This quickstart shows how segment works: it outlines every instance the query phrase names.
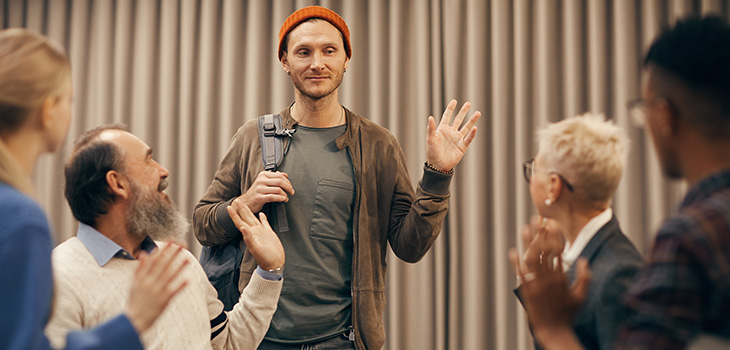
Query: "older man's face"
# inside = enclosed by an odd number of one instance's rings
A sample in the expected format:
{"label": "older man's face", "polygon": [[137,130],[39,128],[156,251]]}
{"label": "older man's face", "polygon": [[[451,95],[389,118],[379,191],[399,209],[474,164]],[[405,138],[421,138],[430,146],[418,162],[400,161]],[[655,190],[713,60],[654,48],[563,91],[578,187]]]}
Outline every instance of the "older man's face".
{"label": "older man's face", "polygon": [[185,232],[188,226],[187,220],[179,212],[170,198],[163,191],[168,187],[167,178],[170,172],[154,160],[152,154],[152,149],[140,139],[128,132],[120,130],[107,130],[99,137],[107,140],[118,146],[121,151],[124,162],[124,168],[121,172],[123,176],[127,178],[130,186],[130,202],[126,218],[126,225],[129,234],[142,238],[148,235],[157,240],[169,238],[175,238]]}

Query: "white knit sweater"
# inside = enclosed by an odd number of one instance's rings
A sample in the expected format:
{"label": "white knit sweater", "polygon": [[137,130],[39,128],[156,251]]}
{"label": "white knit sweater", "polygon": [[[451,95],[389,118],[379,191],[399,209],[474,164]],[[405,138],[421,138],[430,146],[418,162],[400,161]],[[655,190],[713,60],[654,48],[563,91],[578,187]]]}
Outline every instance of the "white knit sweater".
{"label": "white knit sweater", "polygon": [[[211,321],[219,317],[224,306],[217,298],[216,291],[210,284],[201,266],[190,252],[185,251],[184,258],[190,260],[180,277],[186,280],[188,285],[173,299],[158,320],[141,337],[146,349],[255,349],[264,337],[276,308],[283,281],[268,281],[255,274],[236,305],[227,315],[228,320],[211,329]],[[124,311],[129,297],[130,285],[139,262],[113,257],[104,267],[100,266],[82,242],[74,236],[53,250],[53,262],[55,293],[53,312],[45,332],[54,348],[64,348],[68,331],[94,327]],[[211,340],[213,332],[219,333]]]}

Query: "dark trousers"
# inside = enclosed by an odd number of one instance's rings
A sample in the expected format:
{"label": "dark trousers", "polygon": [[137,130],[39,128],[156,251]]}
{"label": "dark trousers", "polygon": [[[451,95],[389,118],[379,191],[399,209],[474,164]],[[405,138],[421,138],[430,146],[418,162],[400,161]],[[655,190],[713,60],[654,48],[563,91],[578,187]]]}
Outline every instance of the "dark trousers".
{"label": "dark trousers", "polygon": [[315,343],[299,344],[289,344],[273,342],[265,340],[259,345],[258,350],[356,350],[354,342],[349,340],[349,331],[347,332]]}

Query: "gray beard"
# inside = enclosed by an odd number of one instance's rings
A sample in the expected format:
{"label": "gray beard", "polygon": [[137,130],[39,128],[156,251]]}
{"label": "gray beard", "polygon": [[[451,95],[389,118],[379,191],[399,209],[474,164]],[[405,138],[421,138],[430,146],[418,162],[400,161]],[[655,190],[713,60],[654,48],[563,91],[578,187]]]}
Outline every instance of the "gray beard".
{"label": "gray beard", "polygon": [[174,203],[170,200],[156,193],[152,190],[144,190],[133,180],[131,180],[131,186],[134,197],[127,214],[126,222],[127,228],[130,234],[139,238],[143,238],[147,236],[156,241],[169,240],[175,241],[180,239],[187,231],[189,227],[189,222],[176,208]]}

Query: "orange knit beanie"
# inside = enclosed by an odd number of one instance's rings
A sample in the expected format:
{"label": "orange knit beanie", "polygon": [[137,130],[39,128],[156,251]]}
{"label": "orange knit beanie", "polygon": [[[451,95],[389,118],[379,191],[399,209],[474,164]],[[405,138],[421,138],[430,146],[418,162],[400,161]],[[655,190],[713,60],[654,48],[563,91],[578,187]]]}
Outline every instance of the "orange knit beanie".
{"label": "orange knit beanie", "polygon": [[309,6],[300,9],[291,14],[283,23],[279,33],[279,41],[278,56],[280,61],[284,51],[284,38],[297,26],[303,22],[313,18],[317,18],[325,20],[337,28],[342,34],[347,57],[350,58],[351,54],[350,35],[349,30],[344,20],[335,12],[326,8],[318,6]]}

